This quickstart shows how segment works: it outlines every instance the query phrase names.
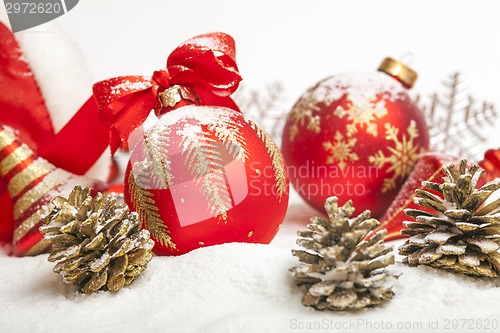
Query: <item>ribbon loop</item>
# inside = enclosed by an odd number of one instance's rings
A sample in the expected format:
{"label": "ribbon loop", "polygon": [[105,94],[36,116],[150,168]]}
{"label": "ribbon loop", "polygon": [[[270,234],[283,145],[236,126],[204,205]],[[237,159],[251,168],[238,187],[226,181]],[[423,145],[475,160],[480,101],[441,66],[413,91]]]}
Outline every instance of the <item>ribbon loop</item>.
{"label": "ribbon loop", "polygon": [[177,85],[191,91],[197,96],[196,100],[202,105],[221,106],[228,107],[240,111],[230,96],[238,88],[241,78],[235,60],[235,46],[232,37],[223,33],[211,33],[197,36],[190,39],[178,46],[168,57],[166,69],[155,71],[150,79],[140,76],[125,76],[113,78],[96,83],[93,88],[93,93],[99,107],[99,119],[110,127],[110,147],[113,155],[119,147],[126,148],[127,140],[132,131],[143,123],[153,109],[158,113],[162,112],[158,108],[159,94],[171,87]]}

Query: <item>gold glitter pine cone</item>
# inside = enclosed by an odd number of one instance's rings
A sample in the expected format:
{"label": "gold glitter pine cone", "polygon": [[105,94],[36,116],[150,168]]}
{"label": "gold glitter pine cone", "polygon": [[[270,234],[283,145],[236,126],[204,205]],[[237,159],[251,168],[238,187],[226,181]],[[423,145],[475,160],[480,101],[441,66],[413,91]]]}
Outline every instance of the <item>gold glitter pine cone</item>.
{"label": "gold glitter pine cone", "polygon": [[432,211],[431,212],[415,209],[406,209],[405,213],[416,221],[407,221],[403,223],[407,228],[400,232],[411,237],[399,249],[399,253],[406,256],[403,261],[411,266],[426,265],[442,269],[474,276],[499,277],[500,266],[500,200],[496,199],[492,203],[485,204],[487,200],[495,190],[500,189],[500,178],[490,182],[480,188],[476,188],[479,179],[484,171],[476,164],[469,166],[467,160],[462,160],[457,168],[452,163],[442,168],[445,175],[442,184],[424,181],[422,185],[424,189],[416,190],[415,203]]}
{"label": "gold glitter pine cone", "polygon": [[378,220],[371,218],[368,210],[355,217],[351,218],[355,210],[350,200],[339,208],[337,196],[326,199],[325,208],[329,218],[313,217],[307,231],[299,231],[297,244],[307,250],[292,250],[292,254],[300,259],[301,265],[290,269],[297,285],[306,285],[307,291],[301,302],[306,306],[310,306],[320,310],[340,310],[357,309],[374,306],[390,299],[395,295],[392,289],[392,282],[395,276],[385,268],[394,263],[393,248],[385,245],[383,238],[388,234],[385,229],[378,231],[369,239],[364,238],[380,224]]}
{"label": "gold glitter pine cone", "polygon": [[55,207],[44,220],[46,224],[39,229],[53,245],[48,260],[55,263],[54,272],[61,274],[65,282],[79,285],[82,292],[89,294],[99,290],[107,290],[116,292],[136,279],[146,267],[152,257],[151,251],[154,245],[147,230],[142,230],[137,213],[130,212],[126,204],[116,205],[116,198],[109,196],[104,197],[100,192],[94,197],[89,195],[90,189],[76,186],[67,199],[60,196],[53,199],[51,203]]}

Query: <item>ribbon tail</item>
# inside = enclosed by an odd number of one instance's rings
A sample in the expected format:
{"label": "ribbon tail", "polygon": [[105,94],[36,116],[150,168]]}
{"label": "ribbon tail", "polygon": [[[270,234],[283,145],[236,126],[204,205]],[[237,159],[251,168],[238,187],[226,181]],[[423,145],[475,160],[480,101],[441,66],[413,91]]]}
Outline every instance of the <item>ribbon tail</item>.
{"label": "ribbon tail", "polygon": [[109,129],[109,139],[112,156],[116,152],[118,148],[127,149],[128,148],[128,142],[130,134],[137,128],[143,124],[153,109],[156,101],[156,89],[148,89],[134,93],[120,112],[116,115],[112,125]]}
{"label": "ribbon tail", "polygon": [[39,156],[49,160],[58,167],[79,175],[86,173],[102,154],[109,144],[109,127],[99,121],[99,115],[96,101],[91,97],[56,136],[46,145],[39,150]]}
{"label": "ribbon tail", "polygon": [[197,94],[200,99],[200,104],[203,105],[215,106],[226,107],[234,110],[240,112],[240,109],[231,97],[224,97],[216,95],[206,90],[198,89]]}

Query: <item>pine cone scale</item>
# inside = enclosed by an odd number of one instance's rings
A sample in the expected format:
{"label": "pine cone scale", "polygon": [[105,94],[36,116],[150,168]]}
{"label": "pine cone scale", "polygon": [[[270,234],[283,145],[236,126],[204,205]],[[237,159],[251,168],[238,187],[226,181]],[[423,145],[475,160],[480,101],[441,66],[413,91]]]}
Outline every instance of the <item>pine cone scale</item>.
{"label": "pine cone scale", "polygon": [[81,246],[82,245],[74,245],[67,248],[59,249],[61,250],[52,251],[48,258],[49,262],[54,262],[59,260],[63,258],[70,259],[76,257],[80,254]]}
{"label": "pine cone scale", "polygon": [[104,271],[92,276],[88,282],[83,285],[82,291],[87,294],[89,294],[95,292],[105,286],[108,279],[108,276],[106,271]]}
{"label": "pine cone scale", "polygon": [[91,251],[103,248],[105,243],[105,236],[101,233],[94,238],[92,239],[88,242],[89,243],[84,245],[84,249],[87,251]]}
{"label": "pine cone scale", "polygon": [[100,272],[106,267],[110,264],[111,259],[111,255],[107,252],[105,252],[102,256],[95,259],[89,266],[90,271],[96,273]]}
{"label": "pine cone scale", "polygon": [[148,250],[144,249],[140,249],[128,255],[128,260],[131,265],[144,266],[151,260],[152,256],[152,255]]}
{"label": "pine cone scale", "polygon": [[441,245],[446,243],[449,239],[455,236],[456,236],[456,234],[449,232],[445,232],[437,230],[429,233],[423,238],[423,241],[430,243]]}
{"label": "pine cone scale", "polygon": [[452,243],[448,243],[448,244],[441,245],[438,249],[439,252],[445,255],[453,255],[458,256],[464,254],[466,250],[466,246]]}
{"label": "pine cone scale", "polygon": [[497,271],[500,271],[500,253],[496,252],[494,253],[489,254],[491,264],[492,264]]}
{"label": "pine cone scale", "polygon": [[490,253],[497,252],[500,247],[500,245],[496,242],[488,239],[482,238],[477,238],[469,240],[468,239],[467,243],[470,244],[477,246],[481,251],[488,254]]}
{"label": "pine cone scale", "polygon": [[348,290],[344,290],[338,291],[328,296],[327,301],[330,305],[336,308],[340,309],[344,309],[348,307],[356,301],[358,297],[356,293],[352,290],[350,289],[346,289]]}
{"label": "pine cone scale", "polygon": [[337,287],[337,283],[333,281],[323,281],[315,284],[309,289],[309,293],[313,296],[318,297],[320,297],[324,295],[329,295],[334,292],[336,285]]}
{"label": "pine cone scale", "polygon": [[117,258],[110,267],[109,271],[110,275],[114,276],[123,275],[125,272],[128,266],[128,257],[129,256],[125,255]]}
{"label": "pine cone scale", "polygon": [[394,255],[392,254],[392,250],[387,252],[386,253],[386,254],[380,256],[380,257],[370,260],[366,266],[360,268],[360,269],[363,273],[373,271],[378,269],[383,268],[394,263]]}
{"label": "pine cone scale", "polygon": [[459,263],[469,267],[473,268],[480,265],[480,260],[479,255],[471,251],[467,251],[466,253],[459,256],[458,259]]}

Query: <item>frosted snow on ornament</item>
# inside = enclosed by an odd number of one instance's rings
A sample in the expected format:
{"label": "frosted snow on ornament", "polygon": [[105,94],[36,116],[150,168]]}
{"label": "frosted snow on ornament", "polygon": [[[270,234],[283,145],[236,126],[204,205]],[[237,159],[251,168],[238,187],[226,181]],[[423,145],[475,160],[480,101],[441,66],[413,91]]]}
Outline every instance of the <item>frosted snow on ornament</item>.
{"label": "frosted snow on ornament", "polygon": [[130,207],[138,212],[144,227],[148,229],[156,242],[155,253],[166,255],[182,254],[199,247],[230,242],[244,242],[267,243],[275,236],[284,218],[288,201],[288,179],[284,161],[278,148],[269,135],[252,122],[245,119],[241,113],[226,108],[189,105],[169,112],[160,117],[157,123],[147,131],[132,151],[126,173],[125,196]]}

